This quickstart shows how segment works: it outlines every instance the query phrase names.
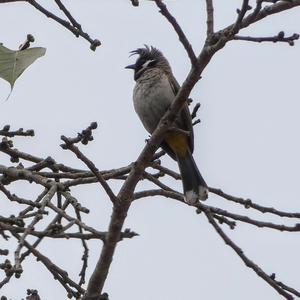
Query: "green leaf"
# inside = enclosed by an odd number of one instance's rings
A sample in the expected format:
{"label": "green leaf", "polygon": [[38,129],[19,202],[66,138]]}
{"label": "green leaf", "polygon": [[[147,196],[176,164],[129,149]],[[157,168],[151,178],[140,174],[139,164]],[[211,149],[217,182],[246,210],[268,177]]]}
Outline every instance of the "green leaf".
{"label": "green leaf", "polygon": [[23,50],[15,51],[9,49],[0,44],[0,78],[1,78],[9,82],[12,90],[17,79],[24,71],[27,68],[37,59],[45,54],[46,50],[45,48],[39,47],[31,48]]}

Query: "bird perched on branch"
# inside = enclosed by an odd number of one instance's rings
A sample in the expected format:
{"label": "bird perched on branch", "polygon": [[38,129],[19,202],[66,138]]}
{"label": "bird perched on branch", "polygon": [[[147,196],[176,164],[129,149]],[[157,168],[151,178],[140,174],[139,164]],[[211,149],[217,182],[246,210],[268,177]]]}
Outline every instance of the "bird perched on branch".
{"label": "bird perched on branch", "polygon": [[[151,133],[155,130],[160,120],[170,106],[179,90],[180,87],[173,74],[170,66],[167,60],[159,50],[153,47],[146,46],[130,52],[133,55],[139,55],[135,64],[125,67],[134,70],[134,79],[136,82],[133,93],[133,97],[134,107],[146,130]],[[178,114],[174,124],[174,130],[171,129],[166,135],[161,146],[178,164],[182,179],[185,201],[190,204],[194,204],[199,200],[206,200],[208,196],[208,187],[200,173],[194,160],[192,155],[194,147],[194,139],[192,121],[187,102]]]}

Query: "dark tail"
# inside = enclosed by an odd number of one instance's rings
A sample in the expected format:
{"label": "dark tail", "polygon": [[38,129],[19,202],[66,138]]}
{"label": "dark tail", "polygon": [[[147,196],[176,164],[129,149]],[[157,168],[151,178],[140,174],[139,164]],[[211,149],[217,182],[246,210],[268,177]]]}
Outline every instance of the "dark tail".
{"label": "dark tail", "polygon": [[179,167],[182,179],[184,193],[185,197],[185,201],[190,204],[195,204],[199,199],[203,201],[207,199],[208,195],[208,188],[206,183],[201,175],[193,158],[192,154],[188,150],[188,154],[183,157],[181,156],[177,156],[177,160]]}

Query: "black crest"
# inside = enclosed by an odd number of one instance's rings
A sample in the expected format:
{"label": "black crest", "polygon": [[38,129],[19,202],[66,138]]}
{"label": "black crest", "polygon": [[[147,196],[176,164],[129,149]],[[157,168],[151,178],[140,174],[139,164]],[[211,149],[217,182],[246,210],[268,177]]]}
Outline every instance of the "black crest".
{"label": "black crest", "polygon": [[[167,73],[171,73],[171,69],[169,64],[167,60],[164,56],[161,51],[156,48],[152,46],[145,45],[145,47],[143,48],[139,48],[130,52],[130,56],[135,55],[139,55],[139,56],[135,64],[136,65],[129,66],[129,68],[134,68],[135,72],[135,79],[139,78],[144,72],[147,68],[155,67],[159,67],[160,68]],[[146,65],[146,68],[145,65],[146,62],[150,62]]]}
{"label": "black crest", "polygon": [[156,48],[152,46],[144,45],[146,47],[142,48],[139,48],[130,52],[131,55],[129,56],[135,55],[139,55],[140,57],[138,58],[142,58],[145,60],[161,59],[165,59],[161,51]]}

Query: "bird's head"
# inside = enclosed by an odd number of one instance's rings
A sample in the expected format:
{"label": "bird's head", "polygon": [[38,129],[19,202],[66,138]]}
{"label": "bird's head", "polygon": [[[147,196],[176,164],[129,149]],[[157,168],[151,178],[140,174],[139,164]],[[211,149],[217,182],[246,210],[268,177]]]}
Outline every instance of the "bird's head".
{"label": "bird's head", "polygon": [[167,73],[171,73],[171,69],[169,64],[167,60],[163,55],[161,51],[152,46],[150,47],[146,45],[145,46],[144,48],[139,48],[130,52],[132,54],[129,56],[135,55],[139,55],[139,56],[134,64],[126,66],[125,68],[134,70],[134,79],[137,80],[145,72],[153,68],[161,68],[162,70],[163,71]]}

